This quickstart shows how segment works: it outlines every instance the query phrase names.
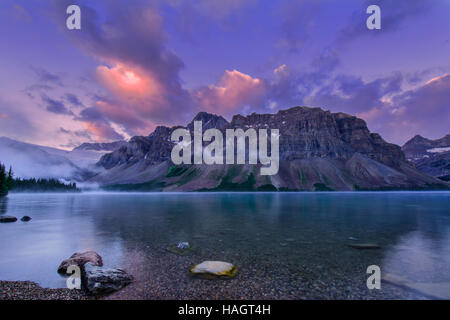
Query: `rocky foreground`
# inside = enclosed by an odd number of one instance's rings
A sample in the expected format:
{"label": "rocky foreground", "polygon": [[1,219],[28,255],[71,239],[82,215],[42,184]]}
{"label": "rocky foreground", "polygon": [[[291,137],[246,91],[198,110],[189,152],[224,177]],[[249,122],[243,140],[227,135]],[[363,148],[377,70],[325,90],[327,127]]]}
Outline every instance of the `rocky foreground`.
{"label": "rocky foreground", "polygon": [[[298,268],[262,268],[247,261],[240,259],[247,266],[240,271],[231,263],[220,261],[206,261],[196,264],[200,259],[188,248],[180,248],[181,251],[163,250],[151,257],[147,257],[145,263],[139,259],[128,266],[132,271],[130,276],[125,274],[130,281],[123,282],[123,272],[116,268],[114,273],[120,272],[120,281],[112,282],[110,269],[103,269],[88,260],[101,265],[101,257],[94,252],[77,253],[62,262],[60,268],[65,266],[67,261],[75,262],[84,266],[87,276],[85,284],[86,290],[53,289],[43,288],[34,282],[24,281],[0,281],[0,300],[92,300],[96,299],[145,300],[173,299],[180,300],[242,299],[240,300],[257,299],[269,300],[274,299],[300,300],[307,299],[435,299],[448,297],[448,294],[432,295],[426,292],[436,292],[435,288],[414,285],[390,276],[388,281],[383,281],[382,290],[367,290],[364,270],[350,275],[337,272],[304,268],[299,272]],[[353,247],[359,250],[375,249],[379,246],[365,244]],[[446,290],[446,286],[438,286],[440,291]],[[133,277],[138,281],[132,282]]]}
{"label": "rocky foreground", "polygon": [[87,296],[82,290],[72,290],[64,288],[53,289],[43,288],[34,282],[24,281],[0,281],[0,300],[88,300],[94,298]]}

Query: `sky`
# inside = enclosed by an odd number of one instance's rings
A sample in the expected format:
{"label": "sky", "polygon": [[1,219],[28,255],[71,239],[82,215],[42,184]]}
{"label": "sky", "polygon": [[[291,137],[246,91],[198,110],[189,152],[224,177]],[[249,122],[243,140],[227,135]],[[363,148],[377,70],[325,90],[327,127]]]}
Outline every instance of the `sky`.
{"label": "sky", "polygon": [[[332,112],[345,112],[363,118],[372,132],[380,133],[386,141],[401,145],[416,134],[435,139],[450,133],[450,1],[396,0],[280,0],[173,0],[121,1],[107,0],[85,1],[47,0],[23,1],[1,0],[0,8],[0,135],[26,142],[66,149],[70,149],[84,142],[111,141],[149,134],[159,125],[185,125],[201,110],[221,115],[230,121],[234,114],[272,113],[295,106],[319,107]],[[381,9],[381,30],[369,30],[366,26],[366,7],[376,3]],[[75,4],[81,7],[81,30],[69,30],[66,26],[67,6]]]}

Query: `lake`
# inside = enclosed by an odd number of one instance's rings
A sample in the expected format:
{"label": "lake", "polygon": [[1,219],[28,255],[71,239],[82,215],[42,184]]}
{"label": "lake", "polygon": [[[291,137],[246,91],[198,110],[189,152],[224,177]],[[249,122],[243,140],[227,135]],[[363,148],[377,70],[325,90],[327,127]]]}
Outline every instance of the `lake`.
{"label": "lake", "polygon": [[[78,251],[95,250],[102,256],[106,266],[124,267],[135,276],[136,282],[108,298],[147,299],[247,299],[366,299],[431,298],[444,296],[450,282],[450,192],[378,192],[332,193],[91,193],[69,194],[10,194],[7,199],[0,199],[0,213],[20,217],[27,215],[32,216],[32,221],[0,224],[0,280],[32,280],[45,287],[65,287],[65,279],[56,273],[61,261]],[[205,260],[222,260],[235,264],[239,270],[236,278],[229,280],[207,280],[194,278],[189,275],[188,268]],[[383,281],[381,290],[369,290],[366,285],[368,265],[378,265],[383,275],[412,285],[405,286]],[[167,246],[186,240],[195,248],[191,255],[179,256],[167,251]],[[381,249],[359,250],[348,245],[362,243],[378,244]],[[425,290],[411,291],[411,287],[420,289],[422,284]]]}

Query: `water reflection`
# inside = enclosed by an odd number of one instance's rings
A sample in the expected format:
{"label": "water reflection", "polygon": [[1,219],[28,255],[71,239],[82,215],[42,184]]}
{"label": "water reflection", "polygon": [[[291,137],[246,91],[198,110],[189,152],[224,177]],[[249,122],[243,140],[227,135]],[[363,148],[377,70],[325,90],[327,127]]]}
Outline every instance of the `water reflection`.
{"label": "water reflection", "polygon": [[0,199],[0,214],[5,214],[7,211],[8,198],[7,197],[3,197],[1,198]]}
{"label": "water reflection", "polygon": [[385,272],[405,278],[413,282],[450,282],[450,228],[447,226],[439,238],[433,237],[426,237],[424,233],[420,231],[414,231],[402,237],[398,243],[386,253],[386,257],[384,261],[384,268]]}

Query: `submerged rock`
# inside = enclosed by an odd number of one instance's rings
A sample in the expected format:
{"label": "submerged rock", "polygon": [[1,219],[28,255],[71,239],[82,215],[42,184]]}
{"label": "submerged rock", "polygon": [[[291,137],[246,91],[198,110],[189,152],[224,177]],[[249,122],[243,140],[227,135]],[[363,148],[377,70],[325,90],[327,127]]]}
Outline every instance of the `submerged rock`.
{"label": "submerged rock", "polygon": [[180,242],[175,245],[171,245],[166,249],[170,252],[180,255],[184,255],[192,251],[193,249],[189,242]]}
{"label": "submerged rock", "polygon": [[186,249],[190,248],[190,246],[188,242],[180,242],[177,244],[177,248],[180,249]]}
{"label": "submerged rock", "polygon": [[360,244],[348,244],[348,246],[357,249],[378,249],[382,248],[380,246],[376,244],[366,243],[362,243]]}
{"label": "submerged rock", "polygon": [[17,218],[12,216],[0,216],[0,223],[5,223],[16,222],[17,220]]}
{"label": "submerged rock", "polygon": [[84,270],[83,281],[85,289],[91,294],[96,295],[100,295],[110,293],[119,290],[127,285],[133,281],[133,277],[124,270],[117,268],[104,268],[96,266],[90,262],[89,262],[84,265]]}
{"label": "submerged rock", "polygon": [[190,267],[190,272],[195,275],[211,277],[226,278],[231,278],[235,276],[237,272],[237,268],[232,264],[227,262],[217,261],[205,261],[191,268]]}
{"label": "submerged rock", "polygon": [[21,221],[26,222],[30,221],[31,219],[32,221],[32,218],[28,216],[23,216],[21,219]]}
{"label": "submerged rock", "polygon": [[102,258],[99,254],[94,251],[85,251],[87,252],[75,253],[74,253],[70,258],[63,260],[58,268],[58,272],[61,273],[65,274],[67,272],[67,268],[72,265],[77,265],[75,266],[83,267],[86,263],[90,262],[91,263],[95,266],[103,266],[103,263]]}

